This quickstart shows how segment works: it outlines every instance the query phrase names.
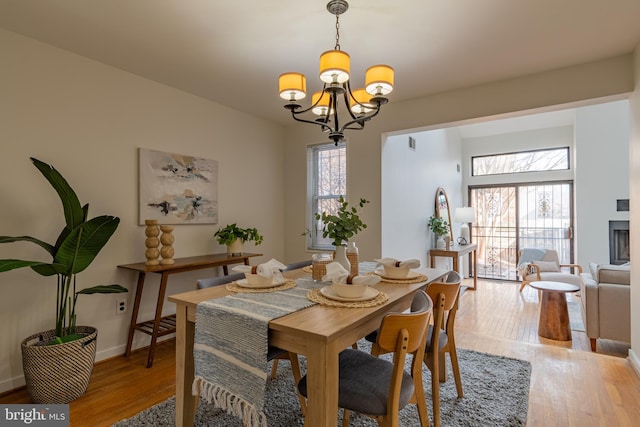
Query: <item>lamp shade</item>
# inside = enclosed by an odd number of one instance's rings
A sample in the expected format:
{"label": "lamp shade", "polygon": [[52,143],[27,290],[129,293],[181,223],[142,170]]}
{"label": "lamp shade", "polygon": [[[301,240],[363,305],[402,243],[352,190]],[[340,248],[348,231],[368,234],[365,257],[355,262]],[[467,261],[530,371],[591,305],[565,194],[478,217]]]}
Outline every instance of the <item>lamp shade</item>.
{"label": "lamp shade", "polygon": [[312,106],[314,106],[311,111],[315,114],[319,116],[325,116],[332,113],[334,111],[329,107],[330,95],[323,91],[317,91],[312,96]]}
{"label": "lamp shade", "polygon": [[366,92],[372,95],[380,95],[384,96],[388,94],[393,90],[394,80],[394,69],[387,65],[380,64],[369,67],[366,71],[365,76],[365,86]]}
{"label": "lamp shade", "polygon": [[319,76],[322,81],[326,83],[344,83],[349,80],[350,66],[350,57],[348,53],[338,50],[325,51],[320,57],[319,70]]}
{"label": "lamp shade", "polygon": [[279,75],[279,89],[280,97],[289,101],[296,101],[305,98],[306,94],[306,78],[303,73],[291,72],[290,72]]}
{"label": "lamp shade", "polygon": [[461,208],[456,208],[455,212],[455,216],[454,218],[456,222],[465,223],[463,224],[475,222],[475,209],[472,207],[459,207]]}
{"label": "lamp shade", "polygon": [[364,88],[360,88],[355,90],[351,92],[352,97],[350,99],[350,108],[353,113],[358,114],[365,114],[371,111],[375,108],[373,104],[370,103],[371,95],[366,92]]}

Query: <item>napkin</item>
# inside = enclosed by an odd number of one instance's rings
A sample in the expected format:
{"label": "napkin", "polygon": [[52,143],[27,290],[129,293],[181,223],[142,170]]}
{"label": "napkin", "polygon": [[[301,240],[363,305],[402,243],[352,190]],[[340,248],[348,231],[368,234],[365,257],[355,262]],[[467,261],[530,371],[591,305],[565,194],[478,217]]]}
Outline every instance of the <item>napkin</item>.
{"label": "napkin", "polygon": [[[277,282],[281,282],[283,278],[281,271],[282,270],[286,269],[286,265],[280,262],[275,259],[271,259],[271,260],[265,263],[260,264],[256,266],[256,274],[265,278],[272,278],[273,281]],[[232,268],[233,271],[241,272],[247,274],[252,274],[253,266],[243,265],[239,265]]]}
{"label": "napkin", "polygon": [[400,261],[394,258],[384,258],[380,259],[375,259],[375,261],[382,265],[386,267],[396,267],[399,261],[399,267],[416,268],[420,268],[420,260],[416,259],[412,259],[404,261]]}
{"label": "napkin", "polygon": [[[345,269],[339,262],[332,262],[326,265],[326,275],[321,279],[324,281],[330,281],[336,283],[342,283],[346,284],[348,276],[350,275],[350,271]],[[380,282],[380,277],[373,275],[363,275],[359,276],[352,277],[352,285],[364,285],[373,286]]]}

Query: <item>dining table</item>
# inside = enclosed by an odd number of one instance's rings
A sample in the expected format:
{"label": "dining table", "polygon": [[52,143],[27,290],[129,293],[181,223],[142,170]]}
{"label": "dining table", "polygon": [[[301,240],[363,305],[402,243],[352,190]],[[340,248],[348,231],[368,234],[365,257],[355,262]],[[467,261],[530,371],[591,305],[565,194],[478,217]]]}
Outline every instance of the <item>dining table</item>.
{"label": "dining table", "polygon": [[[308,386],[306,425],[317,427],[336,426],[338,414],[338,356],[341,351],[351,346],[379,326],[384,315],[390,312],[401,312],[409,309],[414,293],[421,289],[426,289],[428,284],[446,276],[449,270],[422,267],[413,270],[425,276],[423,281],[407,283],[382,280],[375,287],[389,297],[384,303],[371,307],[335,307],[317,304],[269,321],[269,344],[306,357],[306,371]],[[193,426],[198,398],[191,393],[194,376],[194,359],[193,354],[195,331],[196,308],[198,303],[232,294],[225,285],[172,295],[168,300],[176,304],[176,415],[175,426]],[[298,269],[282,273],[285,277],[296,280],[312,280],[308,270]]]}

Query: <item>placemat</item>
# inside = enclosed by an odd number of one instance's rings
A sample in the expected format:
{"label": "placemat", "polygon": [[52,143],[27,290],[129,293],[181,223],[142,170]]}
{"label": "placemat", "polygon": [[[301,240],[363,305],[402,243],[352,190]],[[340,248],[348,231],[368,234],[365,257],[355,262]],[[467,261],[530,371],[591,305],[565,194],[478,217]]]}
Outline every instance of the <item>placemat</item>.
{"label": "placemat", "polygon": [[307,273],[312,274],[312,266],[304,266],[302,269],[303,272]]}
{"label": "placemat", "polygon": [[388,299],[387,293],[381,292],[374,298],[366,301],[346,302],[337,301],[327,298],[320,293],[320,289],[312,289],[307,294],[307,299],[324,306],[352,308],[360,308],[373,307],[385,303]]}
{"label": "placemat", "polygon": [[[420,274],[414,278],[400,279],[395,279],[385,278],[381,276],[380,277],[382,282],[390,283],[403,284],[410,284],[423,282],[428,280],[427,276],[423,274]],[[374,272],[370,272],[369,275],[378,275]]]}
{"label": "placemat", "polygon": [[226,285],[226,289],[232,292],[237,293],[263,293],[274,292],[294,288],[298,284],[293,280],[287,280],[287,281],[278,286],[265,288],[248,288],[239,286],[235,281],[230,283]]}

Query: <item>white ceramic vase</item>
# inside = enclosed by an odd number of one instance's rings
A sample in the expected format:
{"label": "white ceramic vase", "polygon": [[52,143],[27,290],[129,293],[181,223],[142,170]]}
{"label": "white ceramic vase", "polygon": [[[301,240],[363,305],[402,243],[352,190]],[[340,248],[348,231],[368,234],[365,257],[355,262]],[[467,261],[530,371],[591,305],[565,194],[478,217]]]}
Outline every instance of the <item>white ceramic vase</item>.
{"label": "white ceramic vase", "polygon": [[446,243],[444,237],[441,235],[439,235],[436,241],[436,248],[439,249],[445,249],[446,247]]}
{"label": "white ceramic vase", "polygon": [[347,257],[346,252],[347,247],[342,245],[336,247],[334,261],[340,263],[347,271],[351,271],[351,265]]}

